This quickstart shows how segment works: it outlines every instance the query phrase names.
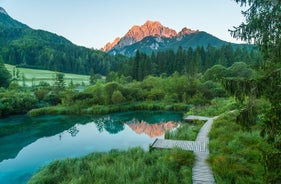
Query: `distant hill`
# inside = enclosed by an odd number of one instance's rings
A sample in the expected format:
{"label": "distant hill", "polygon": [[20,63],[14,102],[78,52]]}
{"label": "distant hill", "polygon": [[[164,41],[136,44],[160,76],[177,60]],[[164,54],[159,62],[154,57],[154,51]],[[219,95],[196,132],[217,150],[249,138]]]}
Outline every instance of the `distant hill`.
{"label": "distant hill", "polygon": [[174,30],[164,26],[160,23],[156,21],[147,21],[146,23],[140,26],[134,26],[121,38],[116,38],[112,43],[108,43],[104,46],[103,50],[113,55],[118,54],[129,56],[134,56],[137,50],[138,50],[149,55],[154,51],[172,50],[176,51],[180,46],[185,49],[187,49],[190,47],[195,48],[199,46],[207,47],[209,45],[216,47],[220,47],[223,45],[231,44],[235,47],[242,45],[231,43],[221,40],[214,36],[205,32],[201,31],[184,28],[178,33]]}
{"label": "distant hill", "polygon": [[0,54],[6,63],[24,67],[43,69],[55,70],[63,72],[68,72],[82,74],[89,74],[91,70],[97,73],[104,75],[115,69],[115,64],[126,58],[123,57],[117,57],[111,56],[101,51],[89,49],[84,47],[78,46],[61,36],[42,30],[35,30],[22,23],[19,22],[10,17],[4,9],[0,7]]}

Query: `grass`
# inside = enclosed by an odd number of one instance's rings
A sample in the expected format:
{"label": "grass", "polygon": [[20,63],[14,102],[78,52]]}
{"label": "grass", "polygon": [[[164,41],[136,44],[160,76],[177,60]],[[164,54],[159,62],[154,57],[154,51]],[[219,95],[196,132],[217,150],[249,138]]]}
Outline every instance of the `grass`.
{"label": "grass", "polygon": [[178,128],[174,130],[170,130],[166,132],[165,133],[165,139],[180,140],[188,140],[195,141],[198,133],[202,126],[204,125],[205,121],[196,121],[196,124],[190,123],[182,123]]}
{"label": "grass", "polygon": [[265,149],[267,146],[263,139],[259,135],[259,125],[257,125],[253,128],[251,132],[246,132],[242,130],[241,126],[236,123],[235,120],[238,112],[232,112],[220,116],[214,123],[210,133],[210,141],[209,145],[210,149],[210,156],[209,161],[211,165],[217,184],[222,184],[235,183],[239,184],[250,183],[256,184],[263,183],[263,178],[264,170],[262,162],[262,149]]}
{"label": "grass", "polygon": [[[48,70],[31,69],[27,68],[17,68],[15,69],[19,70],[20,79],[18,79],[19,84],[21,85],[23,84],[22,75],[24,75],[25,79],[25,83],[27,86],[38,85],[41,81],[49,83],[51,86],[54,82],[54,80],[56,72]],[[89,76],[87,75],[80,75],[67,73],[63,73],[65,74],[64,79],[65,79],[65,83],[68,85],[71,81],[72,79],[73,84],[83,84],[81,83],[88,84],[89,82]],[[12,74],[15,67],[16,66],[5,64],[6,67],[11,74]]]}
{"label": "grass", "polygon": [[194,115],[212,117],[217,116],[226,112],[237,109],[237,104],[234,99],[235,98],[214,98],[211,102],[211,104],[203,106],[196,106],[191,108],[186,114],[187,115]]}
{"label": "grass", "polygon": [[189,109],[189,106],[185,104],[168,104],[160,102],[150,101],[145,101],[143,102],[139,102],[129,103],[114,105],[95,105],[91,107],[85,107],[85,108],[78,106],[61,106],[63,105],[56,106],[46,107],[35,109],[33,109],[27,113],[30,116],[53,115],[66,114],[96,114],[96,115],[112,113],[117,112],[122,112],[136,110],[165,110],[169,111],[173,110],[178,111],[185,111]]}
{"label": "grass", "polygon": [[191,170],[194,159],[194,155],[190,152],[184,151],[179,149],[165,150],[155,150],[151,152],[146,152],[141,148],[132,148],[126,151],[113,150],[108,153],[93,153],[81,158],[67,159],[60,161],[55,161],[39,170],[31,179],[28,183],[30,184],[37,183],[90,183],[160,183],[192,183],[191,178]]}

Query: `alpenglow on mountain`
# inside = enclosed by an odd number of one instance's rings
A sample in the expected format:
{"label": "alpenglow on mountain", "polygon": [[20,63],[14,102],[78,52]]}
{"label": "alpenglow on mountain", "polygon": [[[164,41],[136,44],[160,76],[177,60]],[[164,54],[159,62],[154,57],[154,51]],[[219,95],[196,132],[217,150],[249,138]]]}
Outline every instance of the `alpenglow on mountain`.
{"label": "alpenglow on mountain", "polygon": [[176,50],[180,47],[187,49],[190,47],[194,48],[198,46],[206,47],[210,45],[217,47],[221,47],[221,46],[229,43],[219,39],[207,33],[202,31],[189,29],[185,27],[181,31],[177,32],[170,28],[163,26],[160,22],[156,21],[146,21],[143,25],[139,26],[135,25],[121,38],[117,37],[112,43],[108,43],[103,47],[103,51],[107,52],[114,55],[116,54],[120,54],[128,56],[134,56],[137,50],[138,50],[147,54],[150,54],[154,51],[169,50],[167,49]]}

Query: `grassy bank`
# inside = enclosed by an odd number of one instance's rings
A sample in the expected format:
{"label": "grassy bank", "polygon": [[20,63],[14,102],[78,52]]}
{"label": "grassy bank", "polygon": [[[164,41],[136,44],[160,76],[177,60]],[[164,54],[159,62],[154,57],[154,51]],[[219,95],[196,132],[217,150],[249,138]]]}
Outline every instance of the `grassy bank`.
{"label": "grassy bank", "polygon": [[217,184],[241,183],[254,183],[252,184],[264,183],[263,178],[264,171],[262,162],[262,150],[266,149],[267,145],[264,141],[259,135],[260,129],[258,124],[253,128],[251,132],[246,132],[242,130],[241,126],[236,123],[235,120],[238,113],[233,113],[227,113],[219,117],[214,123],[210,133],[210,141],[209,145],[210,149],[210,156],[209,161],[211,165]]}
{"label": "grassy bank", "polygon": [[93,153],[81,158],[69,159],[59,161],[55,161],[43,168],[30,179],[29,184],[46,183],[125,183],[192,183],[191,178],[191,168],[194,158],[193,153],[177,149],[169,150],[156,150],[150,153],[140,148],[133,148],[126,151],[113,150],[108,153]]}
{"label": "grassy bank", "polygon": [[165,110],[172,111],[170,110],[181,111],[185,111],[189,109],[189,105],[181,103],[169,104],[161,102],[150,101],[145,101],[143,102],[138,102],[122,104],[114,105],[97,105],[90,107],[82,108],[84,107],[76,106],[55,106],[47,107],[36,109],[34,109],[28,112],[28,115],[32,116],[51,115],[66,114],[64,115],[71,114],[96,114],[96,115],[112,113],[117,112],[123,112],[137,110]]}

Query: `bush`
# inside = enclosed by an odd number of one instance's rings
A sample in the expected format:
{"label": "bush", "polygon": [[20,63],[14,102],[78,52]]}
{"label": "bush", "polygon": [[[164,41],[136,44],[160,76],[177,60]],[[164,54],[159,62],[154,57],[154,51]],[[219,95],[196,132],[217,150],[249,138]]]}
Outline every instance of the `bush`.
{"label": "bush", "polygon": [[38,103],[38,101],[34,95],[32,93],[28,92],[22,92],[10,91],[6,91],[0,94],[0,117],[8,116],[9,115],[25,113],[34,108],[35,108]]}

